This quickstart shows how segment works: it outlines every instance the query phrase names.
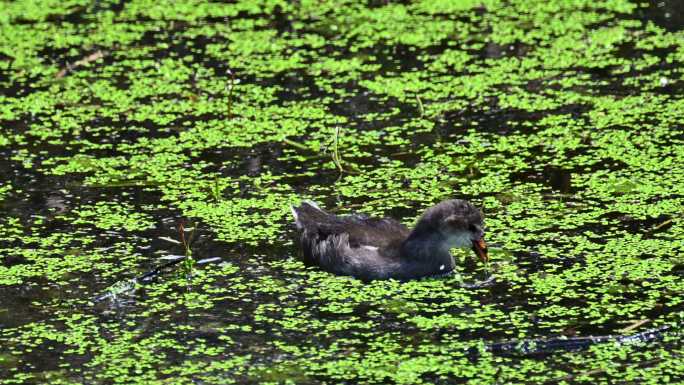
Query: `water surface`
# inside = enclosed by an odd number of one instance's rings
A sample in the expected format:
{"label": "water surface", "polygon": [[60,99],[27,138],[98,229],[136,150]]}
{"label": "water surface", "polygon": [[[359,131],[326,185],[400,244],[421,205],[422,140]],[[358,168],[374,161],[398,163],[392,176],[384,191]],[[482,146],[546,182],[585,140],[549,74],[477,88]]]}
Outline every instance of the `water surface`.
{"label": "water surface", "polygon": [[[227,384],[309,384],[674,383],[684,381],[683,343],[675,336],[647,346],[599,345],[588,350],[528,357],[468,356],[468,349],[510,339],[628,333],[662,325],[680,325],[683,316],[684,82],[684,11],[679,1],[628,2],[623,0],[531,1],[266,1],[215,2],[46,0],[2,2],[0,18],[0,316],[0,384]],[[496,286],[476,290],[460,288],[460,282],[482,279],[486,274],[467,252],[458,253],[459,277],[404,283],[386,281],[367,284],[304,267],[298,260],[288,206],[306,197],[341,214],[357,210],[370,214],[396,216],[409,225],[428,206],[453,196],[470,199],[485,210]],[[190,276],[178,265],[145,284],[98,304],[92,299],[186,252],[177,229],[181,223],[195,231],[189,246],[193,260],[219,259],[195,265]],[[336,126],[341,170],[332,160]]]}

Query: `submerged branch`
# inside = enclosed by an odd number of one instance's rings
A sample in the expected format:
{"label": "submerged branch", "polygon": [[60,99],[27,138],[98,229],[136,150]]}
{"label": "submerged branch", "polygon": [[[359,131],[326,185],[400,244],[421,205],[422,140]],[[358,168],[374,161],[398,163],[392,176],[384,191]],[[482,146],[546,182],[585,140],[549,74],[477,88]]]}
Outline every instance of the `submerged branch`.
{"label": "submerged branch", "polygon": [[613,343],[617,345],[632,345],[651,342],[663,339],[667,335],[672,334],[677,332],[667,325],[660,327],[629,335],[609,335],[566,338],[544,338],[504,342],[492,344],[485,346],[485,351],[498,355],[530,355],[551,353],[557,351],[574,351],[587,349],[591,346],[602,343]]}
{"label": "submerged branch", "polygon": [[54,77],[58,79],[62,78],[77,68],[86,65],[91,62],[95,61],[104,57],[108,55],[108,52],[99,50],[77,61],[72,64],[68,63],[66,64],[65,68],[61,69]]}

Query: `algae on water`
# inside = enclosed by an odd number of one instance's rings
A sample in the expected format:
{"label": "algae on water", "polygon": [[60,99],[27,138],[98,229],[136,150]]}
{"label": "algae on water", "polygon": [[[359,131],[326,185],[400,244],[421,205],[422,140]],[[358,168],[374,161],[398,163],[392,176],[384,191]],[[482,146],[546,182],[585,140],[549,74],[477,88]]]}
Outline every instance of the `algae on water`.
{"label": "algae on water", "polygon": [[[677,383],[683,381],[682,342],[672,337],[648,346],[596,346],[584,353],[562,353],[539,357],[488,357],[469,361],[468,349],[503,340],[616,333],[640,320],[650,319],[649,326],[680,325],[683,303],[684,92],[684,10],[677,0],[638,2],[623,0],[529,1],[238,1],[230,3],[195,1],[16,1],[0,2],[0,229],[0,384],[65,383],[298,383],[431,384],[462,383]],[[297,259],[288,205],[306,197],[343,213],[359,210],[369,214],[394,216],[409,224],[426,207],[451,196],[469,199],[483,207],[498,281],[492,288],[467,289],[455,278],[404,283],[389,281],[368,284],[304,267]],[[169,255],[184,255],[183,246],[163,239],[177,239],[177,225],[188,219],[197,224],[192,258],[222,262],[195,265],[191,274],[164,274],[112,306],[92,305],[91,299],[160,265]],[[458,254],[461,279],[477,281],[480,272]],[[336,141],[338,165],[328,152],[335,127],[341,129]]]}

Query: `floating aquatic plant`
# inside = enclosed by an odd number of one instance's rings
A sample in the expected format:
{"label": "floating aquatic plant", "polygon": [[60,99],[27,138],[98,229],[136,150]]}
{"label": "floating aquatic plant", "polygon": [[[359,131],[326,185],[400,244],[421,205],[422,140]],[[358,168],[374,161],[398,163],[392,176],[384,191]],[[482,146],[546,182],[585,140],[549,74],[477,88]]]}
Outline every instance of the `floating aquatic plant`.
{"label": "floating aquatic plant", "polygon": [[[37,383],[406,383],[681,383],[683,345],[676,337],[643,346],[598,345],[581,354],[569,352],[537,357],[495,357],[484,348],[491,343],[564,335],[573,338],[617,333],[636,324],[628,333],[681,323],[684,259],[682,143],[684,36],[675,0],[646,4],[624,0],[367,2],[273,1],[201,2],[5,1],[0,17],[0,225],[4,233],[0,245],[0,384]],[[390,281],[368,284],[307,268],[297,260],[288,206],[304,198],[318,201],[342,214],[354,211],[399,218],[409,226],[426,207],[451,196],[467,198],[484,208],[496,280],[492,287],[472,289],[461,284],[480,280],[480,272],[459,253],[459,277],[404,283]],[[163,266],[174,249],[183,272],[133,286],[131,280]],[[108,289],[122,300],[118,308],[89,303]],[[187,218],[201,234],[177,233],[177,218]],[[475,360],[468,352],[479,347],[482,355]]]}

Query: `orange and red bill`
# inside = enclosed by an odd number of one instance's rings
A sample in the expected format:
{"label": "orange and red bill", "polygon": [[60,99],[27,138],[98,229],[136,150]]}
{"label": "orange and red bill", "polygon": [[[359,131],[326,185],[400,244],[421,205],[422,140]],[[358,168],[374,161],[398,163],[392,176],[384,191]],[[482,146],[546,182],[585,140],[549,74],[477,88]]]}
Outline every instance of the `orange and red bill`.
{"label": "orange and red bill", "polygon": [[483,262],[487,262],[488,260],[487,246],[483,238],[482,238],[478,240],[473,240],[472,243],[473,244],[472,248],[475,253],[482,261]]}

